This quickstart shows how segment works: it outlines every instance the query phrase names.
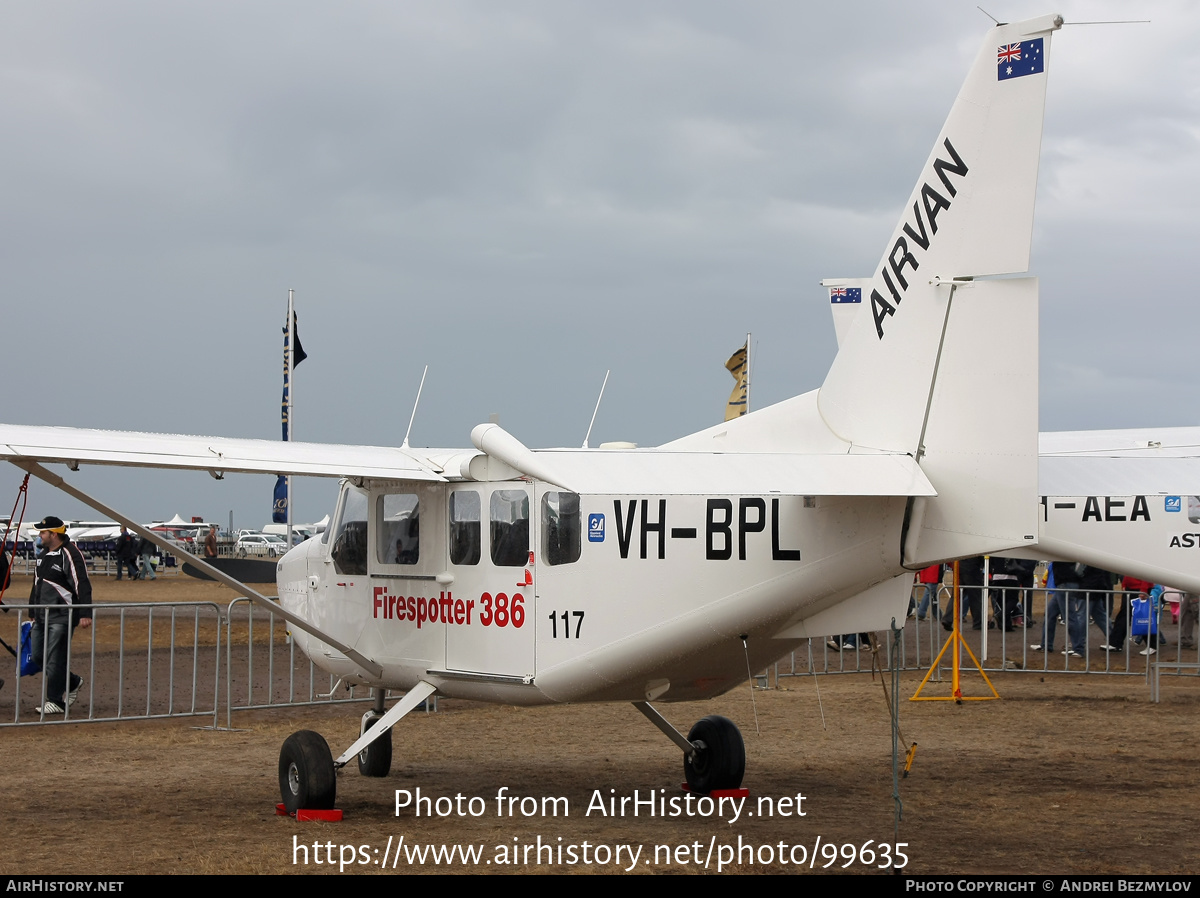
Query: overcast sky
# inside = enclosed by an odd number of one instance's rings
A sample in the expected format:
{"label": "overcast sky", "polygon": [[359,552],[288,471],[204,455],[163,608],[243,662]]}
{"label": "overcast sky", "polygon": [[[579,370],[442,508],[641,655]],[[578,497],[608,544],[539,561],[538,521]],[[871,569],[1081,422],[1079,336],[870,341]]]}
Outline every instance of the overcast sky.
{"label": "overcast sky", "polygon": [[[990,22],[969,2],[542,2],[8,3],[0,7],[0,160],[6,186],[0,211],[5,379],[0,421],[278,439],[282,327],[288,288],[294,288],[307,360],[297,373],[296,439],[399,445],[425,363],[431,368],[412,437],[413,446],[468,446],[470,429],[492,415],[529,446],[580,445],[606,368],[613,371],[592,439],[657,444],[716,423],[732,383],[722,362],[753,331],[755,408],[819,386],[836,350],[822,276],[870,276]],[[1069,25],[1054,36],[1031,271],[1041,278],[1041,426],[1043,430],[1197,424],[1193,272],[1200,244],[1200,7],[1190,3],[989,3],[982,4],[1004,21],[1061,11]],[[189,514],[256,527],[269,519],[272,478],[82,470],[74,480],[143,520]],[[332,509],[333,486],[310,478],[297,484],[294,518],[313,521]],[[29,513],[95,517],[59,492],[35,483]],[[21,476],[14,467],[0,481],[0,513],[7,513]],[[1071,21],[1150,18],[1153,24],[1070,27]]]}

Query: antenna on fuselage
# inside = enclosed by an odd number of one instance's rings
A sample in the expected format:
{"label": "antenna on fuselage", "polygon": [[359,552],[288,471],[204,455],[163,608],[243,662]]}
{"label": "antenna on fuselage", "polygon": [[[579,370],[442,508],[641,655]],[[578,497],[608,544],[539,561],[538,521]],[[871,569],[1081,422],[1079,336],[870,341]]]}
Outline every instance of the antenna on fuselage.
{"label": "antenna on fuselage", "polygon": [[409,449],[409,437],[423,388],[428,369],[428,364],[424,369],[416,398],[406,433],[401,448],[405,449]]}
{"label": "antenna on fuselage", "polygon": [[594,425],[595,420],[611,370],[612,369],[608,369],[605,376],[597,402],[592,415],[591,420],[582,445],[583,450],[589,448],[589,442],[590,434]]}

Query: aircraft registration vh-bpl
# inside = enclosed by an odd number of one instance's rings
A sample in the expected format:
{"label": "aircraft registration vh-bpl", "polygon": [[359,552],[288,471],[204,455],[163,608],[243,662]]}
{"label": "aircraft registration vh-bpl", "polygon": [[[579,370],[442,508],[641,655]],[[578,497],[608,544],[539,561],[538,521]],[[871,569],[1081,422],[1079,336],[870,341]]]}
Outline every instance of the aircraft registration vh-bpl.
{"label": "aircraft registration vh-bpl", "polygon": [[[729,690],[809,637],[886,628],[904,620],[913,571],[936,561],[1036,546],[1041,522],[1038,458],[1037,281],[1010,277],[1028,267],[1051,37],[1062,17],[1049,16],[990,28],[871,279],[861,286],[862,303],[821,388],[653,449],[530,449],[495,423],[477,426],[466,450],[365,447],[0,425],[0,455],[155,540],[156,536],[42,466],[96,464],[341,477],[343,485],[329,530],[289,551],[278,565],[278,604],[195,559],[191,562],[290,621],[298,647],[341,682],[374,689],[375,705],[363,718],[361,736],[335,759],[321,735],[303,730],[285,741],[278,764],[282,798],[289,809],[332,807],[338,771],[356,757],[364,775],[386,776],[391,763],[391,727],[432,695],[521,705],[629,700],[681,748],[689,788],[702,792],[740,786],[746,762],[742,738],[734,722],[707,716],[682,735],[650,703],[705,699]],[[388,689],[406,693],[388,710]]]}

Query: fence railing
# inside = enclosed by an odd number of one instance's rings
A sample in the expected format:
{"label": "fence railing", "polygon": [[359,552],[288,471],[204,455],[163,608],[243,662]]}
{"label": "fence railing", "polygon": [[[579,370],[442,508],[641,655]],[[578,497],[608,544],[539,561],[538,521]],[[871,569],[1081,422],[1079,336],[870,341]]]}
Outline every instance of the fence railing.
{"label": "fence railing", "polygon": [[[46,694],[47,674],[35,678],[20,676],[19,657],[10,655],[5,678],[12,686],[0,692],[0,725],[189,716],[211,716],[216,726],[223,609],[213,602],[152,603],[102,603],[92,606],[93,624],[87,628],[66,628],[65,664],[67,672],[64,685],[69,689],[79,676],[83,683],[72,690],[73,696]],[[34,613],[41,619],[46,609],[6,603],[5,608],[16,615],[18,635]],[[37,662],[44,671],[51,662],[52,639],[45,638]],[[47,700],[64,708],[65,713],[45,713]],[[10,646],[20,654],[19,645]]]}
{"label": "fence railing", "polygon": [[[1130,613],[1134,598],[1146,599],[1146,595],[1119,590],[1048,590],[1017,587],[988,587],[984,605],[984,588],[964,586],[959,601],[960,629],[985,671],[1025,670],[1043,673],[1100,674],[1148,677],[1154,664],[1180,671],[1193,668],[1176,666],[1176,662],[1200,663],[1200,654],[1190,633],[1180,634],[1170,602],[1163,601],[1149,611],[1155,632],[1137,635]],[[951,635],[953,590],[942,584],[923,621],[913,618],[922,594],[917,590],[899,645],[896,662],[901,669],[928,670]],[[873,647],[857,633],[822,640],[812,639],[773,666],[777,677],[871,670]],[[886,640],[880,643],[887,668],[893,663]],[[951,663],[949,651],[943,657],[938,671],[948,670]]]}
{"label": "fence railing", "polygon": [[[66,628],[66,687],[73,695],[46,696],[47,674],[21,677],[17,654],[0,664],[0,677],[9,687],[0,689],[0,726],[180,717],[209,717],[213,727],[232,725],[231,715],[234,710],[368,700],[371,690],[358,687],[335,691],[336,681],[297,651],[281,619],[242,598],[224,606],[211,602],[146,603],[130,602],[93,604],[93,626]],[[46,609],[4,603],[14,617],[18,631]],[[51,658],[51,639],[43,639],[39,663],[44,671]],[[45,712],[47,700],[63,707],[63,712]],[[19,655],[19,637],[9,646]],[[71,691],[76,677],[82,677],[82,685]]]}

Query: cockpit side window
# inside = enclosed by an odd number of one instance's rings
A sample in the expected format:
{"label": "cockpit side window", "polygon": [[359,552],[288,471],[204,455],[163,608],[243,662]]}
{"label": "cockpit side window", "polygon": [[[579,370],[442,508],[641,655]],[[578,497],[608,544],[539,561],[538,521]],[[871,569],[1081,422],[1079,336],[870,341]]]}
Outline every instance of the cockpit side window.
{"label": "cockpit side window", "polygon": [[379,495],[377,502],[378,521],[377,560],[382,564],[416,565],[420,557],[419,499],[415,493]]}
{"label": "cockpit side window", "polygon": [[529,500],[525,490],[497,490],[491,496],[490,509],[491,560],[496,566],[523,566],[528,563],[529,543]]}
{"label": "cockpit side window", "polygon": [[368,497],[366,491],[347,485],[334,531],[331,558],[338,573],[345,575],[367,575],[367,523]]}
{"label": "cockpit side window", "polygon": [[479,492],[471,490],[458,490],[450,493],[449,501],[450,551],[450,562],[457,565],[477,565],[481,556],[481,504]]}
{"label": "cockpit side window", "polygon": [[581,528],[579,498],[578,494],[566,492],[547,492],[542,497],[542,536],[540,553],[548,565],[555,565],[573,563],[579,559],[581,551]]}

